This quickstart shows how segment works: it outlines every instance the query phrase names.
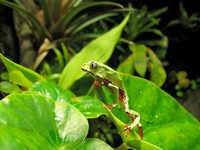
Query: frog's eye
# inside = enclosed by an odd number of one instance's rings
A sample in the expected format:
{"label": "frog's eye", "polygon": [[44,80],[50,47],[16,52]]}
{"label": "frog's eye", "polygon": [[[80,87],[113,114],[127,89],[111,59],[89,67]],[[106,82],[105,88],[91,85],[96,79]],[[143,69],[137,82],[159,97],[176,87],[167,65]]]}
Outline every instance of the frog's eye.
{"label": "frog's eye", "polygon": [[95,70],[97,67],[97,63],[95,62],[91,62],[90,65],[90,69],[91,69]]}

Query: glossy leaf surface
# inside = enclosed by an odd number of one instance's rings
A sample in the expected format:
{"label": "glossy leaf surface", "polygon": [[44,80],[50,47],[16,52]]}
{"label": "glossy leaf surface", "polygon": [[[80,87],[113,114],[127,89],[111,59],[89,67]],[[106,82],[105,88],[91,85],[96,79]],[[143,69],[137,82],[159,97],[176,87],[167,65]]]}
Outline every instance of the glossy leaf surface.
{"label": "glossy leaf surface", "polygon": [[0,138],[0,147],[4,149],[52,149],[75,149],[81,145],[87,134],[88,130],[88,123],[84,116],[80,113],[77,109],[63,101],[55,101],[46,97],[37,94],[32,92],[25,92],[27,93],[16,94],[12,94],[0,101],[0,127],[1,131]]}
{"label": "glossy leaf surface", "polygon": [[44,83],[36,83],[30,90],[38,93],[49,98],[59,101],[65,101],[73,105],[87,118],[96,118],[102,115],[107,115],[107,112],[105,108],[100,100],[94,97],[88,96],[83,96],[77,97],[70,91],[66,89],[67,90],[65,90],[54,84],[46,82],[42,82]]}
{"label": "glossy leaf surface", "polygon": [[124,86],[126,90],[129,97],[129,105],[132,110],[135,110],[140,113],[141,117],[141,122],[143,126],[144,136],[143,140],[149,142],[158,146],[164,149],[196,149],[196,150],[200,148],[198,144],[200,133],[200,125],[198,121],[180,105],[179,105],[175,99],[151,82],[137,77],[130,76],[123,74],[121,74]]}
{"label": "glossy leaf surface", "polygon": [[108,114],[104,106],[103,107],[103,103],[98,99],[94,97],[88,96],[81,96],[83,97],[78,97],[73,100],[74,101],[73,104],[79,111],[81,111],[86,118],[96,118],[102,115],[108,115]]}
{"label": "glossy leaf surface", "polygon": [[83,144],[80,148],[77,149],[79,150],[113,150],[113,148],[107,145],[105,142],[98,139],[90,138],[89,138],[85,140]]}
{"label": "glossy leaf surface", "polygon": [[30,88],[30,90],[38,93],[42,95],[50,98],[57,101],[65,101],[69,103],[73,102],[72,101],[72,98],[76,97],[75,96],[72,92],[66,89],[66,90],[63,89],[55,84],[48,82],[39,82],[35,84]]}
{"label": "glossy leaf surface", "polygon": [[[131,132],[128,136],[124,136],[124,132],[121,132],[121,134],[123,141],[133,148],[159,149],[159,147],[163,149],[192,149],[198,150],[200,148],[198,144],[198,138],[200,135],[200,125],[198,121],[178,103],[175,99],[165,92],[158,87],[158,86],[151,82],[141,78],[120,73],[123,83],[125,89],[128,95],[129,99],[128,103],[131,110],[135,110],[140,114],[141,118],[141,122],[143,126],[143,132],[144,136],[141,142],[137,135],[137,127],[135,128],[135,132]],[[117,107],[113,109],[113,111],[109,113],[109,115],[117,127],[120,132],[125,128],[125,123],[129,123],[132,121],[126,117],[128,116],[123,110],[122,106],[119,108]],[[109,101],[111,97],[107,97],[107,101]],[[110,94],[105,93],[106,96]]]}

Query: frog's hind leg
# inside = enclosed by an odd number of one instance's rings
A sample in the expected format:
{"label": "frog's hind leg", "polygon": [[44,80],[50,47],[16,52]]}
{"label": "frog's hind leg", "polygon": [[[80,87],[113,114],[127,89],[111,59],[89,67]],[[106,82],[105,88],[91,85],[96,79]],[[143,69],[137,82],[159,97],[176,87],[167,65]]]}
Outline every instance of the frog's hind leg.
{"label": "frog's hind leg", "polygon": [[140,117],[139,113],[138,113],[135,111],[129,109],[128,101],[128,97],[127,99],[125,92],[124,94],[124,91],[121,91],[119,92],[121,96],[120,97],[120,101],[121,99],[124,108],[125,114],[126,112],[129,116],[132,121],[133,119],[133,122],[129,124],[126,125],[122,132],[127,131],[126,136],[129,134],[134,127],[138,126],[139,132],[139,134],[142,140],[143,135],[142,124],[140,122]]}
{"label": "frog's hind leg", "polygon": [[138,133],[139,131],[139,135],[142,140],[143,136],[143,132],[142,125],[140,122],[140,117],[139,113],[138,113],[134,111],[131,110],[127,111],[127,112],[132,120],[133,120],[133,122],[129,124],[126,124],[124,130],[123,128],[122,132],[127,131],[126,136],[132,131],[134,127],[138,126],[138,131],[139,129]]}

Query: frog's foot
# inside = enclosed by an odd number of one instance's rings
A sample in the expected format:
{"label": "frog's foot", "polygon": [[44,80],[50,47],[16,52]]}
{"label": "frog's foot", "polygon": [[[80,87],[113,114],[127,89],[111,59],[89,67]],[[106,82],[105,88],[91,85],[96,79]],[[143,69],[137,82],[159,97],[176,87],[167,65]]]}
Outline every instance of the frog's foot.
{"label": "frog's foot", "polygon": [[112,111],[114,107],[115,108],[118,104],[105,104],[104,106],[108,109],[110,110],[108,111]]}
{"label": "frog's foot", "polygon": [[136,117],[133,123],[129,124],[126,124],[125,127],[121,132],[125,132],[126,130],[125,136],[129,136],[127,135],[132,131],[134,127],[138,126],[139,130],[139,135],[141,139],[143,138],[143,134],[142,125],[143,124],[139,123],[140,117]]}
{"label": "frog's foot", "polygon": [[125,136],[129,136],[128,135],[132,130],[133,129],[131,125],[132,124],[126,124],[125,127],[121,132],[125,132],[126,130]]}

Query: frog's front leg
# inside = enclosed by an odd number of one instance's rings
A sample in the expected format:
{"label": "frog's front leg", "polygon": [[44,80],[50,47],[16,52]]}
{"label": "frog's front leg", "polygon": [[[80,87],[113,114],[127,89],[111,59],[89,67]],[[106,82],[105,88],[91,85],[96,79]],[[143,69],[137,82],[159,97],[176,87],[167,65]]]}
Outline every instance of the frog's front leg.
{"label": "frog's front leg", "polygon": [[109,104],[105,106],[110,110],[111,110],[117,106],[118,106],[119,102],[119,87],[116,87],[118,86],[111,84],[113,83],[108,83],[108,88],[112,91],[114,96],[115,96],[115,100],[117,100],[116,103],[112,104]]}
{"label": "frog's front leg", "polygon": [[[106,86],[113,94],[115,98],[113,99],[117,100],[115,104],[104,104],[105,107],[111,111],[112,111],[112,109],[116,107],[117,105],[118,107],[119,101],[119,97],[118,99],[119,95],[119,91],[118,93],[119,88],[111,83],[107,83],[103,81],[101,81],[95,80],[94,83],[94,87],[96,90],[96,91],[100,97],[102,97],[105,95],[101,92],[104,92],[100,89],[102,89],[102,86]],[[105,97],[101,99],[106,99]]]}

